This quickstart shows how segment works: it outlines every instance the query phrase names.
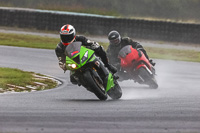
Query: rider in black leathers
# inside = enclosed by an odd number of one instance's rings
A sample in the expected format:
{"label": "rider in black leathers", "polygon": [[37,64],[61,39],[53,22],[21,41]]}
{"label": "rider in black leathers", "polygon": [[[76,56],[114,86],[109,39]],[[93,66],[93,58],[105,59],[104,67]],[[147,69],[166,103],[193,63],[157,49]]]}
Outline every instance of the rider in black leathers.
{"label": "rider in black leathers", "polygon": [[122,71],[121,70],[120,63],[120,59],[118,58],[118,54],[121,49],[125,46],[127,45],[131,45],[134,48],[143,52],[146,57],[154,67],[155,63],[151,60],[149,60],[149,58],[145,50],[142,45],[137,42],[133,41],[131,38],[127,37],[125,37],[121,38],[120,34],[116,31],[111,31],[108,35],[108,39],[110,44],[109,45],[107,51],[106,50],[109,60],[109,62],[115,66],[118,70],[117,69],[119,77],[121,77],[125,79],[128,79],[127,74],[126,74]]}
{"label": "rider in black leathers", "polygon": [[[105,65],[112,73],[116,73],[117,71],[117,69],[113,66],[108,63],[108,60],[107,55],[105,51],[102,46],[101,46],[96,42],[88,40],[86,37],[82,36],[76,36],[76,32],[74,27],[71,25],[67,24],[63,26],[62,25],[60,32],[60,34],[61,42],[58,43],[56,49],[55,47],[55,51],[59,61],[59,66],[65,71],[67,70],[65,65],[66,57],[65,53],[65,49],[69,44],[73,42],[78,41],[82,42],[82,45],[86,46],[86,47],[91,49],[94,50],[96,55],[100,57],[102,61]],[[70,80],[73,84],[77,84],[77,83],[72,74],[70,76]]]}

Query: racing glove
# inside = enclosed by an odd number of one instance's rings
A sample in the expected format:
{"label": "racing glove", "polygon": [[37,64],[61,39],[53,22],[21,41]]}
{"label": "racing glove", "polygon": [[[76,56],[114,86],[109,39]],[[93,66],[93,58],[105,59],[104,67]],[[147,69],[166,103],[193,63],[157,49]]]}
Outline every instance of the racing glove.
{"label": "racing glove", "polygon": [[61,61],[59,61],[59,65],[61,69],[62,68],[65,72],[67,70],[66,65],[66,64]]}

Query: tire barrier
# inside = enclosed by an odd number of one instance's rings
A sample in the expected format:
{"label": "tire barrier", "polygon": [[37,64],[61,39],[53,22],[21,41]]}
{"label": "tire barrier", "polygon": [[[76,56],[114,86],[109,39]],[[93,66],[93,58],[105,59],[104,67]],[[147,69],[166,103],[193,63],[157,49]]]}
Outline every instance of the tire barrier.
{"label": "tire barrier", "polygon": [[30,9],[18,8],[14,8],[0,7],[0,26],[16,27],[23,28],[34,28],[40,30],[44,30],[59,31],[61,26],[68,23],[73,25],[76,28],[77,32],[85,34],[85,33],[95,35],[106,35],[112,30],[116,30],[120,32],[123,36],[125,35],[129,36],[133,38],[149,40],[159,40],[176,42],[195,43],[197,44],[200,43],[200,24],[178,23],[173,22],[157,21],[153,21],[141,20],[133,19],[119,18],[108,16],[97,15],[93,15],[78,13],[63,12],[43,10]]}

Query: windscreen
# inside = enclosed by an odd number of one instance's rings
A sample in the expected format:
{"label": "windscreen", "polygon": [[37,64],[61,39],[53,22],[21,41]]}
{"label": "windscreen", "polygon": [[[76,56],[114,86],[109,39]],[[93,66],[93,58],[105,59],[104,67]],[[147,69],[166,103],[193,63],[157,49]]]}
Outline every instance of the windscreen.
{"label": "windscreen", "polygon": [[67,56],[71,58],[75,55],[80,52],[80,47],[81,49],[82,42],[74,42],[70,44],[66,47],[65,52],[66,56]]}
{"label": "windscreen", "polygon": [[131,47],[133,46],[129,45],[126,45],[128,46],[123,47],[119,52],[118,56],[123,58],[127,57],[125,56],[129,54],[130,52],[131,54]]}

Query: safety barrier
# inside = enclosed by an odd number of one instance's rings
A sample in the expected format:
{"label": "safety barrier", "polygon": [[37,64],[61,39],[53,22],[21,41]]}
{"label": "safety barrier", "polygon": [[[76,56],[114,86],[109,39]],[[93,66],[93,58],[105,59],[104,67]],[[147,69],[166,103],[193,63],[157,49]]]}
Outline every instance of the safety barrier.
{"label": "safety barrier", "polygon": [[63,12],[43,10],[30,9],[18,8],[12,8],[0,7],[0,26],[4,26],[26,28],[34,28],[40,30],[46,30],[59,31],[61,26],[68,23],[73,25],[79,33],[86,33],[94,35],[107,35],[111,30],[115,30],[119,31],[122,35],[126,35],[130,37],[141,39],[156,40],[160,40],[177,42],[194,43],[200,43],[200,24],[178,23],[172,22],[156,21],[152,21],[132,19],[116,18],[116,17],[97,15],[93,15],[78,13]]}

